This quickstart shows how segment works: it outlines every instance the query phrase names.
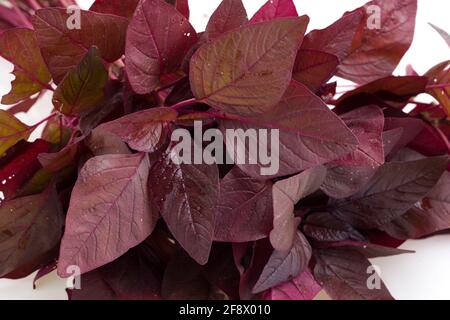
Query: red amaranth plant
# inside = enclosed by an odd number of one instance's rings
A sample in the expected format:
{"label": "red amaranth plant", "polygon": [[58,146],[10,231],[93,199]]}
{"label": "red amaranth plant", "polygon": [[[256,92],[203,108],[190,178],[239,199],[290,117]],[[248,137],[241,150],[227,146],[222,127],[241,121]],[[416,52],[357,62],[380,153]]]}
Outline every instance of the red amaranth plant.
{"label": "red amaranth plant", "polygon": [[[14,65],[12,88],[1,100],[12,108],[0,112],[0,177],[2,183],[0,213],[0,278],[21,278],[39,269],[38,278],[57,268],[59,276],[68,277],[76,267],[81,273],[81,289],[68,290],[71,299],[312,299],[322,288],[334,299],[392,299],[384,284],[376,291],[367,287],[369,258],[409,252],[395,248],[404,240],[423,237],[450,228],[450,175],[448,171],[450,144],[450,61],[441,62],[421,77],[410,68],[406,76],[391,75],[413,40],[417,0],[373,1],[347,14],[327,28],[306,33],[309,17],[299,15],[292,0],[270,0],[249,20],[241,0],[224,0],[213,14],[204,33],[197,33],[188,21],[189,9],[186,0],[96,1],[89,11],[66,10],[74,1],[10,0],[0,2],[0,55]],[[171,137],[179,129],[196,136],[199,120],[207,128],[226,136],[227,130],[261,130],[277,142],[266,148],[279,158],[278,171],[263,175],[266,164],[261,159],[247,163],[228,164],[196,161],[192,164],[174,161],[179,145]],[[14,114],[28,111],[44,94],[53,94],[54,113],[32,126],[24,125]],[[329,82],[334,75],[355,82],[355,88],[336,96],[336,82]],[[250,157],[255,141],[243,142],[232,153]],[[383,19],[377,28],[370,23],[373,6],[379,8]],[[418,103],[413,98],[424,92],[436,98],[433,104]],[[41,137],[33,142],[26,140],[41,123],[47,123]],[[221,158],[204,143],[193,147]],[[449,36],[444,30],[434,27],[448,43]],[[405,105],[414,104],[413,111],[403,112]],[[75,24],[69,27],[68,20],[80,18]],[[219,148],[229,141],[214,141]]]}

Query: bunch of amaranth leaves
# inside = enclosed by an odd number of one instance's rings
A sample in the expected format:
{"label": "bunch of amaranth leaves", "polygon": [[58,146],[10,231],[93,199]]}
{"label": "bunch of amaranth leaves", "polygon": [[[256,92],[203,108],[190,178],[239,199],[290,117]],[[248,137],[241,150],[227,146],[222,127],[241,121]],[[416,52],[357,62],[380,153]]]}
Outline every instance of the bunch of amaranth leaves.
{"label": "bunch of amaranth leaves", "polygon": [[[81,289],[68,290],[71,299],[312,299],[322,288],[334,299],[392,299],[384,284],[374,290],[367,285],[370,258],[409,252],[395,248],[405,239],[419,238],[450,227],[450,179],[448,155],[450,148],[450,62],[442,62],[421,77],[410,67],[404,77],[391,75],[413,40],[417,0],[375,0],[347,14],[327,28],[306,33],[309,17],[299,15],[292,0],[270,0],[249,20],[241,0],[224,0],[213,14],[204,33],[197,33],[188,21],[189,8],[186,0],[96,0],[89,11],[66,10],[74,1],[8,0],[0,2],[0,55],[14,65],[11,91],[2,98],[2,104],[12,106],[6,111],[0,111],[0,197],[0,278],[20,278],[38,270],[36,280],[56,268],[62,278],[81,271]],[[178,163],[173,159],[174,144],[170,134],[181,128],[193,134],[194,121],[202,121],[204,129],[220,130],[279,129],[279,169],[276,174],[262,175],[263,163],[230,164]],[[51,94],[54,110],[50,116],[31,126],[19,121],[14,114],[28,111],[47,94]],[[333,75],[354,82],[356,87],[339,97]],[[416,103],[415,96],[423,93],[434,96],[434,104]],[[375,29],[370,21],[373,7],[379,7],[380,23]],[[253,143],[246,141],[235,152],[247,156]],[[40,138],[30,142],[30,134],[46,123]],[[449,37],[443,29],[435,28],[449,42]],[[407,104],[415,106],[407,113],[403,111]]]}

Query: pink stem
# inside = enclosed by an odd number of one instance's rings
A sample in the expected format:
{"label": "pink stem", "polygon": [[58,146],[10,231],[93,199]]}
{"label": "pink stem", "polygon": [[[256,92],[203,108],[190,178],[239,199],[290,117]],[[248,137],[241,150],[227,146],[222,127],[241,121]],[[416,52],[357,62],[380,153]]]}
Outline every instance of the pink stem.
{"label": "pink stem", "polygon": [[16,0],[11,0],[11,2],[13,6],[13,8],[16,13],[20,18],[24,24],[27,28],[33,29],[33,27],[31,23],[24,14],[18,6]]}
{"label": "pink stem", "polygon": [[445,83],[443,84],[429,85],[428,84],[427,89],[434,88],[442,89],[448,87],[450,87],[450,83]]}
{"label": "pink stem", "polygon": [[37,128],[38,126],[51,119],[57,115],[57,113],[52,113],[52,114],[30,127],[33,129]]}
{"label": "pink stem", "polygon": [[35,0],[28,0],[29,5],[30,5],[35,11],[40,9],[43,7]]}
{"label": "pink stem", "polygon": [[178,103],[170,107],[173,108],[171,109],[178,110],[184,107],[193,105],[194,104],[198,102],[195,98],[193,98],[191,99],[185,100]]}

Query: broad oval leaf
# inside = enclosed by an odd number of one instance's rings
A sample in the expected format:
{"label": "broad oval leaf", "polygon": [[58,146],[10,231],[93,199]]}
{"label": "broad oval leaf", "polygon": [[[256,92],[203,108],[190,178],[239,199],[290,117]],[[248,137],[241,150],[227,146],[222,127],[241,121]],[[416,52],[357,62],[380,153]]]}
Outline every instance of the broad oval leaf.
{"label": "broad oval leaf", "polygon": [[268,110],[281,99],[291,80],[291,74],[297,53],[309,20],[306,16],[297,18],[287,18],[258,24],[250,25],[228,33],[200,47],[193,56],[190,63],[190,75],[191,87],[195,97],[199,100],[229,114],[251,115],[260,114]]}
{"label": "broad oval leaf", "polygon": [[116,120],[100,125],[98,128],[118,136],[134,150],[145,152],[153,152],[160,146],[166,135],[171,122],[176,120],[177,116],[177,112],[171,108],[161,107],[159,108],[154,108],[130,114]]}
{"label": "broad oval leaf", "polygon": [[150,208],[147,191],[147,181],[149,169],[149,161],[147,155],[139,153],[132,155],[110,155],[94,157],[88,160],[80,172],[72,193],[71,200],[66,220],[66,227],[60,250],[60,254],[58,266],[58,275],[65,277],[71,275],[66,268],[71,265],[78,265],[82,273],[90,271],[114,260],[133,247],[145,240],[152,232],[157,220],[157,216]]}
{"label": "broad oval leaf", "polygon": [[61,206],[58,197],[54,188],[49,188],[40,194],[14,199],[0,206],[0,278],[16,269],[35,262],[37,258],[53,249],[57,246],[61,236],[64,220]]}
{"label": "broad oval leaf", "polygon": [[366,83],[391,74],[395,69],[403,56],[409,48],[412,42],[414,34],[417,9],[417,0],[395,0],[389,1],[377,0],[373,0],[364,5],[361,9],[365,12],[365,17],[361,23],[362,31],[355,37],[350,54],[342,60],[339,69],[338,76],[342,77],[357,83]]}
{"label": "broad oval leaf", "polygon": [[293,244],[291,249],[286,251],[274,251],[269,259],[253,289],[254,293],[262,292],[294,278],[304,271],[308,264],[312,254],[312,250],[307,240],[301,232],[297,231]]}
{"label": "broad oval leaf", "polygon": [[336,200],[332,202],[334,208],[332,213],[340,219],[349,222],[350,224],[359,228],[370,229],[379,227],[399,217],[425,196],[436,184],[448,165],[449,161],[447,156],[442,156],[407,162],[392,162],[384,164],[361,191],[349,198],[341,200]]}
{"label": "broad oval leaf", "polygon": [[251,19],[249,23],[255,23],[273,20],[273,19],[287,17],[297,17],[298,15],[294,2],[291,0],[268,0],[255,14]]}
{"label": "broad oval leaf", "polygon": [[99,49],[101,57],[107,62],[113,62],[119,59],[124,54],[125,48],[125,36],[128,20],[122,17],[107,14],[103,14],[80,10],[80,28],[75,24],[73,27],[70,23],[76,16],[62,8],[46,8],[37,10],[32,20],[36,32],[38,43],[45,61],[49,69],[55,83],[59,84],[66,74],[69,71],[77,66],[92,46],[96,46]]}
{"label": "broad oval leaf", "polygon": [[[226,139],[227,151],[236,159],[238,155],[248,158],[252,153],[250,146],[258,146],[260,152],[265,149],[271,152],[274,164],[279,154],[279,167],[277,172],[273,173],[269,171],[262,175],[261,169],[268,169],[266,165],[261,164],[259,160],[257,164],[238,164],[242,170],[253,177],[266,179],[272,177],[277,177],[291,175],[315,166],[329,162],[355,150],[358,143],[356,138],[344,122],[327,107],[323,101],[311,92],[303,85],[292,82],[282,99],[271,111],[261,116],[249,118],[233,118],[233,120],[220,120],[220,127]],[[267,139],[263,137],[257,141],[249,130],[257,130],[262,129],[267,130]],[[227,135],[227,129],[242,129],[241,135],[239,131],[234,131],[233,135]],[[276,138],[277,132],[271,129],[279,129],[279,142]],[[232,142],[237,139],[237,143]],[[279,145],[279,150],[275,149]]]}
{"label": "broad oval leaf", "polygon": [[196,42],[197,34],[186,18],[172,6],[161,0],[143,0],[139,4],[128,28],[126,44],[126,69],[128,78],[133,89],[136,93],[142,94],[146,94],[157,88],[160,82],[160,76],[174,72],[180,67],[183,59],[192,45]]}
{"label": "broad oval leaf", "polygon": [[0,56],[6,59],[14,65],[14,69],[13,74],[17,77],[13,80],[11,92],[2,97],[1,103],[7,105],[14,104],[28,98],[34,94],[48,88],[51,77],[42,57],[37,42],[36,36],[33,30],[22,28],[18,28],[8,30],[1,34],[0,41]]}
{"label": "broad oval leaf", "polygon": [[247,12],[241,0],[223,0],[211,17],[206,27],[204,36],[209,40],[214,39],[223,34],[227,32],[242,26],[248,22]]}
{"label": "broad oval leaf", "polygon": [[53,102],[56,108],[62,113],[66,115],[74,115],[86,112],[100,106],[104,99],[104,90],[108,77],[108,73],[101,60],[97,47],[92,47],[79,63],[77,67],[67,73],[55,91],[53,98]]}
{"label": "broad oval leaf", "polygon": [[0,155],[2,155],[11,147],[21,140],[27,139],[33,129],[24,124],[14,116],[8,112],[0,109]]}
{"label": "broad oval leaf", "polygon": [[324,180],[326,173],[325,167],[321,166],[317,166],[287,179],[276,182],[273,187],[273,208],[274,212],[273,229],[270,234],[270,240],[273,247],[279,251],[286,251],[290,249],[295,238],[295,231],[298,224],[294,214],[294,207],[297,202],[318,190]]}
{"label": "broad oval leaf", "polygon": [[268,236],[273,224],[272,185],[271,181],[263,181],[250,177],[241,171],[238,167],[234,167],[220,182],[220,194],[217,206],[215,218],[215,223],[214,240],[218,241],[235,242],[246,242],[258,240]]}
{"label": "broad oval leaf", "polygon": [[153,165],[148,181],[150,198],[152,204],[161,214],[175,238],[194,260],[203,265],[207,263],[213,239],[214,229],[214,214],[219,193],[219,178],[217,165],[198,164],[176,164],[181,162],[173,148],[163,153]]}

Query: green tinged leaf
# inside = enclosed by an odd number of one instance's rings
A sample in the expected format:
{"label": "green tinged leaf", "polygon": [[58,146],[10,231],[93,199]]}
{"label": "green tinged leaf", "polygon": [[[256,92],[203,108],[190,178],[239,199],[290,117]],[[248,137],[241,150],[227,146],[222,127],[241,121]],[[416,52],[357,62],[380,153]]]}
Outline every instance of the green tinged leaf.
{"label": "green tinged leaf", "polygon": [[97,47],[92,47],[76,68],[68,72],[56,90],[53,98],[53,102],[56,108],[61,112],[67,115],[74,115],[89,111],[98,106],[104,101],[104,88],[108,78],[108,74],[101,60]]}
{"label": "green tinged leaf", "polygon": [[30,130],[31,128],[24,124],[12,115],[6,111],[0,109],[0,156],[4,154],[7,150],[18,142],[23,139],[27,139],[31,132]]}
{"label": "green tinged leaf", "polygon": [[51,77],[42,57],[37,43],[36,36],[33,30],[22,28],[16,28],[5,31],[0,38],[0,55],[14,65],[14,69],[13,73],[16,77],[12,84],[12,88],[9,94],[3,96],[1,103],[8,105],[14,104],[26,99],[45,88],[48,87]]}

